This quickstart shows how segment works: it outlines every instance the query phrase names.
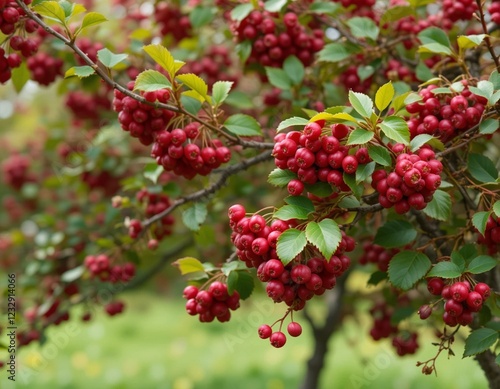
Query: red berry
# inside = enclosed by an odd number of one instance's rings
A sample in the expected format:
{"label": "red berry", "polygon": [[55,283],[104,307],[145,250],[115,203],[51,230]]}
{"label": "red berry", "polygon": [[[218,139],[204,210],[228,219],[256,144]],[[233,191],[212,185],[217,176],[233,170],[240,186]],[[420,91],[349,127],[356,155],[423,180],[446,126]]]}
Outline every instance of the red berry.
{"label": "red berry", "polygon": [[284,346],[286,342],[286,337],[284,333],[282,332],[274,332],[270,337],[270,342],[272,346],[276,348],[280,348]]}
{"label": "red berry", "polygon": [[296,322],[290,322],[287,327],[287,331],[291,337],[296,337],[300,336],[302,332],[302,328],[300,324]]}
{"label": "red berry", "polygon": [[272,328],[268,325],[261,325],[258,330],[259,337],[262,339],[266,339],[270,337],[272,334]]}

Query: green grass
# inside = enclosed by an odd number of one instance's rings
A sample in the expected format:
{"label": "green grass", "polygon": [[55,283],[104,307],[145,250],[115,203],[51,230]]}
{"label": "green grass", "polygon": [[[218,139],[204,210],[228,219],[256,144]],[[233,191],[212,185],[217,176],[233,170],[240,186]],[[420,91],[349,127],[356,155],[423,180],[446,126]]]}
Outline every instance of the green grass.
{"label": "green grass", "polygon": [[[276,349],[257,337],[256,329],[260,324],[273,321],[283,313],[283,307],[271,304],[267,299],[256,298],[244,304],[229,323],[202,324],[185,313],[182,301],[175,301],[146,293],[125,295],[128,306],[126,314],[110,318],[99,312],[91,323],[66,323],[49,331],[49,341],[41,348],[34,344],[24,349],[19,356],[16,386],[6,380],[4,370],[0,375],[0,388],[61,389],[107,388],[210,389],[285,389],[298,387],[304,374],[305,363],[311,351],[311,335],[307,327],[301,337],[289,340],[283,349]],[[401,358],[396,357],[388,342],[371,342],[366,329],[348,320],[344,330],[331,340],[327,364],[323,372],[321,388],[419,389],[448,388],[452,386],[457,389],[486,388],[486,381],[476,363],[470,359],[463,360],[458,356],[448,361],[444,356],[438,360],[439,377],[423,376],[415,365],[416,361],[430,358],[435,350],[428,340],[421,340],[421,350],[417,355]],[[462,351],[462,345],[456,345],[455,350],[459,356]]]}

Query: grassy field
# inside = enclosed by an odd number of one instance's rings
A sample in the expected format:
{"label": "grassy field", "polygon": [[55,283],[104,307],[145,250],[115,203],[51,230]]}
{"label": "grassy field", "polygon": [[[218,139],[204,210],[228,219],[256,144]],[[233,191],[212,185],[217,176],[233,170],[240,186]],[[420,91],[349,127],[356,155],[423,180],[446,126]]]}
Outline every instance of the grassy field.
{"label": "grassy field", "polygon": [[[99,312],[91,323],[67,323],[51,330],[47,343],[41,348],[33,344],[20,353],[16,386],[5,379],[5,371],[1,372],[0,387],[6,389],[17,388],[44,389],[108,389],[144,388],[173,389],[285,389],[298,387],[304,373],[305,363],[310,353],[311,338],[307,328],[300,338],[290,339],[283,349],[277,350],[257,337],[256,329],[260,324],[276,319],[283,308],[269,303],[267,299],[258,299],[244,304],[228,324],[200,324],[196,319],[185,314],[182,301],[170,301],[146,292],[124,296],[128,306],[126,314],[110,318]],[[473,360],[455,357],[448,361],[444,356],[438,362],[439,378],[423,376],[415,365],[416,361],[431,358],[434,346],[424,344],[417,355],[404,358],[397,358],[388,343],[373,343],[358,324],[346,323],[345,329],[331,340],[327,366],[324,370],[321,388],[417,389],[423,387],[428,388],[482,389],[488,387],[481,371]],[[456,355],[462,355],[462,345],[456,344]]]}

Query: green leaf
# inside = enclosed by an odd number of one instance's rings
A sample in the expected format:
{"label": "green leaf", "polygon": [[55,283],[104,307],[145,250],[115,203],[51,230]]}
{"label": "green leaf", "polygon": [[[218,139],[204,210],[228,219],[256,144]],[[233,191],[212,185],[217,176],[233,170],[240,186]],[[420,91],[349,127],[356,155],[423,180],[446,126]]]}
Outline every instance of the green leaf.
{"label": "green leaf", "polygon": [[155,91],[167,88],[169,89],[171,88],[171,84],[167,77],[158,71],[150,69],[142,72],[136,78],[134,86],[134,90],[145,91]]}
{"label": "green leaf", "polygon": [[452,54],[451,45],[448,37],[446,33],[442,30],[436,27],[430,27],[420,32],[418,35],[419,40],[422,42],[422,46],[419,47],[419,52],[428,52],[433,53],[444,54],[448,55]]}
{"label": "green leaf", "polygon": [[276,12],[280,12],[286,4],[288,0],[269,0],[264,3],[264,9],[269,12],[273,13]]}
{"label": "green leaf", "polygon": [[496,216],[499,217],[500,217],[500,200],[496,201],[493,205],[492,209]]}
{"label": "green leaf", "polygon": [[452,202],[451,197],[448,193],[441,190],[436,190],[433,195],[431,202],[429,202],[423,211],[426,215],[437,220],[446,221],[451,217],[451,210]]}
{"label": "green leaf", "polygon": [[369,145],[368,148],[368,153],[371,159],[377,163],[383,166],[391,166],[392,164],[392,158],[390,152],[385,147],[373,145]]}
{"label": "green leaf", "polygon": [[496,181],[498,177],[498,171],[496,168],[494,163],[487,157],[483,155],[477,154],[469,154],[468,162],[467,166],[470,173],[473,178],[481,182],[486,183],[491,183]]}
{"label": "green leaf", "polygon": [[392,325],[397,325],[397,324],[413,315],[416,311],[417,310],[413,307],[409,306],[401,306],[396,308],[390,317],[390,321]]}
{"label": "green leaf", "polygon": [[205,270],[202,263],[197,259],[193,257],[186,257],[179,259],[172,263],[172,265],[178,267],[182,275],[198,272],[205,272]]}
{"label": "green leaf", "polygon": [[366,65],[368,66],[358,66],[357,71],[358,76],[361,82],[367,79],[374,74],[376,69],[372,66],[370,65]]}
{"label": "green leaf", "polygon": [[408,222],[399,220],[387,221],[383,226],[378,229],[374,239],[374,243],[386,248],[391,248],[402,247],[414,241],[417,236],[417,230]]}
{"label": "green leaf", "polygon": [[309,9],[309,12],[321,14],[332,15],[336,14],[340,9],[341,7],[342,6],[338,3],[326,2],[314,2],[316,3],[312,3]]}
{"label": "green leaf", "polygon": [[257,136],[262,135],[262,131],[260,126],[258,122],[252,117],[248,115],[242,114],[235,114],[228,117],[224,123],[225,127],[234,134],[240,136]]}
{"label": "green leaf", "polygon": [[343,178],[344,182],[351,190],[356,197],[356,198],[360,199],[363,194],[364,188],[363,186],[358,184],[356,180],[356,175],[354,174],[347,174],[345,171],[343,174]]}
{"label": "green leaf", "polygon": [[458,36],[457,40],[459,48],[463,50],[467,49],[474,48],[480,45],[486,36],[486,34],[480,34],[478,35],[471,35],[463,36],[465,35]]}
{"label": "green leaf", "polygon": [[352,17],[347,20],[347,24],[350,28],[352,35],[357,38],[369,38],[373,40],[376,40],[378,36],[380,31],[378,27],[372,19],[365,17]]}
{"label": "green leaf", "polygon": [[198,114],[200,109],[201,109],[202,103],[199,99],[188,96],[189,95],[182,94],[180,99],[182,105],[185,110],[193,115],[197,115]]}
{"label": "green leaf", "polygon": [[372,273],[368,281],[367,282],[368,285],[377,285],[382,281],[387,279],[389,277],[388,276],[387,272],[378,271],[374,271],[376,272]]}
{"label": "green leaf", "polygon": [[373,110],[373,102],[370,97],[362,93],[351,91],[349,93],[349,101],[354,109],[363,117],[370,118],[372,114]]}
{"label": "green leaf", "polygon": [[199,231],[201,225],[205,222],[208,212],[206,204],[201,202],[195,202],[192,206],[185,210],[182,214],[183,223],[192,231]]}
{"label": "green leaf", "polygon": [[304,66],[300,60],[296,56],[292,55],[286,58],[283,64],[283,69],[286,74],[291,81],[293,85],[300,85],[303,80],[305,72]]}
{"label": "green leaf", "polygon": [[494,92],[494,87],[493,85],[490,81],[484,80],[478,82],[477,87],[473,87],[473,86],[469,87],[469,91],[470,90],[475,94],[482,96],[488,99],[492,96]]}
{"label": "green leaf", "polygon": [[79,77],[80,79],[85,78],[94,74],[95,70],[91,67],[86,65],[84,66],[76,66],[71,68],[67,70],[64,77],[67,78],[75,76]]}
{"label": "green leaf", "polygon": [[477,249],[475,245],[473,244],[465,244],[459,251],[460,255],[465,259],[466,263],[468,263],[474,258],[477,256]]}
{"label": "green leaf", "polygon": [[395,286],[404,290],[409,290],[420,279],[425,276],[431,266],[431,262],[425,254],[412,251],[403,251],[396,254],[390,261],[388,273],[390,282]]}
{"label": "green leaf", "polygon": [[252,49],[252,43],[250,40],[246,40],[242,42],[241,42],[237,45],[236,46],[236,52],[241,62],[244,63],[247,61],[251,53]]}
{"label": "green leaf", "polygon": [[498,265],[498,261],[490,256],[484,255],[480,255],[472,260],[469,264],[467,270],[469,273],[476,274],[480,274],[488,271],[492,269]]}
{"label": "green leaf", "polygon": [[429,80],[433,78],[434,76],[433,72],[421,61],[418,62],[416,69],[416,75],[417,79],[424,82]]}
{"label": "green leaf", "polygon": [[252,4],[251,3],[247,3],[245,4],[241,4],[237,6],[231,11],[230,15],[232,20],[237,21],[241,21],[247,17],[254,8]]}
{"label": "green leaf", "polygon": [[356,181],[358,184],[367,180],[371,176],[375,169],[376,163],[373,161],[366,164],[359,165],[357,169],[355,174],[356,178]]}
{"label": "green leaf", "polygon": [[228,292],[229,296],[233,294],[235,290],[239,293],[241,299],[244,300],[248,298],[252,294],[254,287],[254,279],[248,271],[236,270],[230,272],[227,280]]}
{"label": "green leaf", "polygon": [[176,76],[176,79],[182,82],[186,86],[201,96],[205,100],[209,100],[208,94],[208,86],[205,81],[195,74],[191,73],[186,74],[181,74]]}
{"label": "green leaf", "polygon": [[283,90],[288,90],[292,88],[293,83],[285,71],[279,68],[265,67],[266,74],[269,80],[270,84],[274,86]]}
{"label": "green leaf", "polygon": [[384,134],[384,135],[398,143],[402,143],[408,146],[410,139],[410,133],[407,122],[403,118],[396,116],[387,116],[380,124],[380,128]]}
{"label": "green leaf", "polygon": [[375,97],[375,104],[379,111],[383,111],[384,110],[388,107],[392,100],[394,96],[395,92],[394,87],[390,81],[389,82],[381,86],[377,91]]}
{"label": "green leaf", "polygon": [[85,271],[85,266],[82,265],[69,270],[68,270],[61,274],[60,279],[64,282],[70,283],[78,279],[82,276]]}
{"label": "green leaf", "polygon": [[356,129],[350,133],[347,141],[346,145],[360,145],[368,143],[374,136],[375,135],[373,132],[361,129]]}
{"label": "green leaf", "polygon": [[305,185],[307,192],[308,192],[318,197],[323,198],[327,197],[333,194],[333,189],[329,183],[325,182],[321,182],[319,181],[314,184],[310,185],[311,184],[307,184]]}
{"label": "green leaf", "polygon": [[490,74],[489,81],[494,85],[494,89],[496,90],[500,89],[500,74],[496,69]]}
{"label": "green leaf", "polygon": [[124,61],[128,56],[127,54],[116,54],[112,52],[106,48],[105,48],[98,51],[97,54],[99,61],[105,66],[109,68],[112,68],[118,64]]}
{"label": "green leaf", "polygon": [[247,94],[240,91],[234,90],[229,93],[229,95],[225,101],[226,103],[227,104],[240,109],[250,109],[254,108],[254,104],[251,99]]}
{"label": "green leaf", "polygon": [[295,179],[297,178],[296,174],[292,172],[289,170],[283,170],[279,168],[275,168],[269,175],[267,181],[272,185],[279,187],[283,187],[287,186],[290,181],[290,180]]}
{"label": "green leaf", "polygon": [[23,61],[19,67],[12,69],[11,79],[15,89],[17,93],[20,93],[24,86],[29,80],[31,76],[30,71],[29,71],[27,66],[26,61]]}
{"label": "green leaf", "polygon": [[317,248],[325,258],[329,259],[335,253],[342,239],[341,232],[337,224],[331,219],[324,219],[318,223],[313,221],[308,223],[305,232],[308,242]]}
{"label": "green leaf", "polygon": [[157,44],[149,44],[151,45],[144,46],[143,49],[155,62],[167,72],[172,80],[175,76],[177,69],[175,61],[168,49],[161,45]]}
{"label": "green leaf", "polygon": [[45,1],[45,2],[38,4],[33,7],[34,11],[43,16],[49,19],[57,22],[65,26],[65,21],[66,17],[65,12],[61,5],[55,1]]}
{"label": "green leaf", "polygon": [[443,150],[444,146],[440,140],[431,135],[427,134],[419,134],[410,141],[410,148],[412,152],[415,152],[419,150],[423,145],[428,143],[432,145],[435,149]]}
{"label": "green leaf", "polygon": [[348,58],[353,54],[360,52],[360,47],[356,45],[352,45],[347,43],[331,43],[326,45],[318,54],[319,61],[326,62],[338,62]]}
{"label": "green leaf", "polygon": [[351,195],[341,198],[343,199],[337,203],[338,207],[346,209],[349,208],[353,208],[360,207],[361,205],[360,201],[355,197]]}
{"label": "green leaf", "polygon": [[387,9],[382,15],[380,19],[379,26],[382,28],[390,22],[394,22],[403,18],[407,16],[414,15],[416,11],[412,7],[405,5],[401,5],[399,6],[392,6]]}
{"label": "green leaf", "polygon": [[230,81],[218,81],[213,84],[212,89],[212,98],[213,104],[217,106],[221,104],[225,101],[228,96],[232,86],[234,83]]}
{"label": "green leaf", "polygon": [[498,119],[489,118],[482,121],[479,126],[479,132],[482,134],[492,134],[496,132],[499,128],[500,127],[500,123]]}
{"label": "green leaf", "polygon": [[309,120],[306,119],[301,117],[291,117],[281,122],[278,127],[276,131],[279,132],[282,130],[292,126],[302,126],[302,127],[308,124]]}
{"label": "green leaf", "polygon": [[86,28],[100,24],[105,22],[109,20],[103,15],[97,12],[88,12],[84,17],[81,24],[80,31],[85,29]]}
{"label": "green leaf", "polygon": [[451,253],[451,262],[457,266],[461,273],[465,272],[466,266],[466,261],[465,259],[460,252],[455,251]]}
{"label": "green leaf", "polygon": [[313,203],[309,198],[302,196],[289,196],[284,199],[284,200],[287,204],[292,205],[294,205],[303,208],[306,212],[310,213],[315,211],[315,208]]}
{"label": "green leaf", "polygon": [[303,220],[307,220],[308,216],[311,211],[296,205],[285,205],[280,208],[274,213],[274,217],[283,220],[289,220],[294,219]]}
{"label": "green leaf", "polygon": [[289,228],[291,229],[286,230],[278,237],[277,246],[277,253],[279,258],[285,266],[293,260],[296,256],[302,252],[306,245],[307,241],[305,231],[301,231],[294,228]]}
{"label": "green leaf", "polygon": [[499,335],[498,331],[490,328],[481,328],[471,332],[465,341],[465,345],[463,357],[469,357],[483,352],[487,350],[492,346],[493,346],[498,339]]}
{"label": "green leaf", "polygon": [[207,24],[213,20],[214,14],[214,8],[212,7],[196,6],[189,14],[189,19],[191,24],[193,28],[199,28]]}
{"label": "green leaf", "polygon": [[143,170],[143,175],[145,178],[150,180],[153,184],[157,184],[157,181],[159,177],[163,172],[164,171],[163,167],[159,165],[155,162],[153,162],[146,165]]}
{"label": "green leaf", "polygon": [[440,262],[434,265],[430,272],[426,275],[429,277],[440,277],[446,279],[456,278],[462,275],[462,271],[456,264],[451,262],[446,261],[444,262]]}
{"label": "green leaf", "polygon": [[481,235],[484,235],[485,233],[487,222],[492,212],[482,211],[481,212],[477,212],[473,215],[472,220],[472,224],[474,225]]}

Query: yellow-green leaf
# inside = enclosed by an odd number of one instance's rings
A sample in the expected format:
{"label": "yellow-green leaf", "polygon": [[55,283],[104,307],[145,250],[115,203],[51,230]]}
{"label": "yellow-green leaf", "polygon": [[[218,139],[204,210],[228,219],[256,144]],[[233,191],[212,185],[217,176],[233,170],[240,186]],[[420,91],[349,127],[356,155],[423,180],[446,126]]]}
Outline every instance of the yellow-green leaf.
{"label": "yellow-green leaf", "polygon": [[186,74],[178,75],[176,78],[189,88],[195,91],[206,100],[209,100],[208,94],[208,86],[205,81],[195,74],[190,73]]}
{"label": "yellow-green leaf", "polygon": [[88,66],[76,66],[67,70],[64,77],[67,78],[75,76],[79,77],[80,79],[83,78],[87,77],[95,73],[95,71],[92,67]]}
{"label": "yellow-green leaf", "polygon": [[187,257],[176,260],[172,265],[178,267],[182,275],[198,272],[205,272],[205,270],[201,262],[197,259],[193,257]]}
{"label": "yellow-green leaf", "polygon": [[96,12],[90,12],[84,16],[81,27],[81,30],[107,21],[108,19],[101,14]]}
{"label": "yellow-green leaf", "polygon": [[157,44],[151,44],[143,47],[144,51],[159,65],[168,73],[171,79],[175,78],[176,70],[176,66],[175,61],[173,57],[169,51],[164,46]]}
{"label": "yellow-green leaf", "polygon": [[394,88],[391,82],[389,80],[389,82],[383,85],[377,90],[375,98],[375,102],[376,106],[379,110],[380,111],[382,111],[388,107],[392,100],[394,96],[395,92]]}
{"label": "yellow-green leaf", "polygon": [[58,2],[54,1],[47,1],[34,6],[33,8],[36,12],[45,17],[60,23],[64,25],[66,17],[64,10]]}
{"label": "yellow-green leaf", "polygon": [[150,69],[142,72],[137,76],[134,86],[134,90],[149,91],[154,91],[167,88],[171,88],[171,84],[167,77],[158,71]]}

